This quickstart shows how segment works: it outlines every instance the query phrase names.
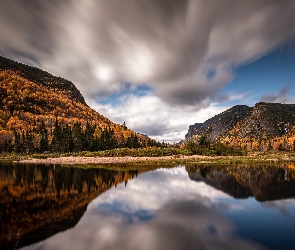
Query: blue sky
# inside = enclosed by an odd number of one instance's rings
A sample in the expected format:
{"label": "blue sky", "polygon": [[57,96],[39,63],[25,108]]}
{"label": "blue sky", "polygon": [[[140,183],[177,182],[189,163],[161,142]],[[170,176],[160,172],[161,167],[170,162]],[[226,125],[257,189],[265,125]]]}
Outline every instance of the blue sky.
{"label": "blue sky", "polygon": [[183,140],[190,124],[204,121],[234,105],[242,104],[253,105],[258,101],[294,103],[295,55],[294,49],[295,25],[294,19],[295,7],[295,0],[249,0],[245,1],[227,0],[118,0],[98,1],[94,0],[80,1],[39,0],[41,1],[2,0],[0,12],[0,54],[14,60],[41,68],[51,73],[72,81],[82,93],[88,105],[113,121],[121,124],[125,123],[131,129],[149,136],[159,141],[176,142]]}
{"label": "blue sky", "polygon": [[[244,104],[252,106],[256,103],[262,100],[263,96],[279,95],[279,93],[282,89],[287,87],[289,89],[285,95],[281,97],[281,102],[289,103],[290,102],[294,103],[295,89],[295,42],[287,43],[270,52],[258,59],[246,65],[238,67],[235,71],[235,78],[226,86],[221,91],[221,93],[249,93],[245,98],[238,101],[228,102],[227,105],[238,104]],[[224,105],[222,103],[218,105]]]}

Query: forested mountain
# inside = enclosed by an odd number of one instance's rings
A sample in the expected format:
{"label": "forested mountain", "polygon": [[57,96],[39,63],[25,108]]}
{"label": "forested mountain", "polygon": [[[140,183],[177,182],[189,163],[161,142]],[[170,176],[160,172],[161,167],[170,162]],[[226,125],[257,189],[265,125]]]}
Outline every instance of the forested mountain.
{"label": "forested mountain", "polygon": [[154,145],[156,142],[143,135],[134,132],[127,128],[125,124],[121,125],[114,123],[91,108],[86,104],[83,96],[73,83],[63,78],[54,76],[40,69],[22,64],[0,56],[0,151],[14,151],[19,153],[42,152],[47,151],[62,152],[66,152],[86,150],[97,150],[110,149],[118,147],[141,147],[147,145]]}
{"label": "forested mountain", "polygon": [[225,111],[202,123],[198,123],[191,125],[185,138],[185,142],[196,140],[202,136],[204,136],[212,142],[218,142],[229,145],[241,147],[242,149],[255,150],[269,150],[273,149],[278,150],[294,150],[295,132],[295,104],[268,103],[260,102],[253,107],[249,107],[245,105],[241,105],[235,106]]}

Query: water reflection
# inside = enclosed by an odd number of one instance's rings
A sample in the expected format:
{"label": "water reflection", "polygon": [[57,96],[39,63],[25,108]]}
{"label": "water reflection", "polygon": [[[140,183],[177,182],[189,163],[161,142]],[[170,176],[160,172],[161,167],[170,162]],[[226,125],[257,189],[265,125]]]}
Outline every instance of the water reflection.
{"label": "water reflection", "polygon": [[[212,167],[205,169],[201,167],[191,168],[178,167],[173,169],[162,169],[142,174],[135,171],[111,171],[100,169],[82,169],[40,166],[9,166],[0,169],[0,182],[1,206],[6,206],[1,218],[9,218],[3,225],[1,220],[1,231],[6,232],[6,236],[1,238],[2,246],[18,247],[37,242],[23,249],[230,249],[295,248],[294,236],[295,224],[295,199],[283,200],[294,196],[290,189],[294,191],[294,168],[285,166],[277,167]],[[236,199],[231,197],[254,197],[268,201],[261,203],[252,198],[244,199]],[[16,215],[17,211],[24,211],[23,215]],[[268,194],[268,188],[275,194]]]}
{"label": "water reflection", "polygon": [[102,169],[79,169],[56,166],[34,165],[14,165],[1,163],[0,168],[0,216],[1,220],[0,249],[15,249],[47,238],[59,232],[75,226],[85,212],[90,201],[113,186],[137,176],[138,171],[109,171]]}
{"label": "water reflection", "polygon": [[235,198],[246,198],[253,196],[259,201],[265,201],[283,199],[295,197],[295,169],[293,165],[284,165],[280,166],[239,166],[217,167],[212,166],[210,167],[188,167],[186,168],[189,174],[190,180],[201,181],[226,193]]}
{"label": "water reflection", "polygon": [[234,232],[234,226],[212,209],[203,203],[202,197],[192,195],[177,199],[169,202],[154,212],[152,217],[148,220],[139,220],[131,222],[121,213],[115,211],[102,209],[101,207],[91,208],[76,227],[65,234],[60,234],[44,242],[35,245],[27,249],[144,249],[148,250],[153,249],[237,249],[263,249],[259,245],[255,243],[237,236]]}
{"label": "water reflection", "polygon": [[260,249],[259,245],[235,234],[233,224],[218,213],[214,208],[220,197],[227,198],[228,196],[203,183],[192,182],[184,168],[161,169],[142,175],[128,183],[126,188],[123,183],[103,194],[89,204],[87,211],[76,227],[64,234],[59,234],[46,241],[27,248],[30,249],[148,249],[217,249],[230,249],[240,245],[242,249]]}

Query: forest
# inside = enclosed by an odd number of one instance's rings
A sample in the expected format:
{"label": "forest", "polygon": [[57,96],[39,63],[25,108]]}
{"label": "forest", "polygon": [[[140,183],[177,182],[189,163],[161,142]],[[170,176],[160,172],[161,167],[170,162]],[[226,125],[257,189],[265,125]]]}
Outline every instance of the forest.
{"label": "forest", "polygon": [[57,118],[53,128],[47,128],[42,120],[40,126],[31,130],[18,129],[13,129],[13,136],[11,139],[7,139],[0,143],[0,153],[6,152],[10,153],[13,152],[19,154],[48,153],[67,153],[87,151],[100,151],[109,150],[117,148],[133,148],[156,147],[162,146],[162,144],[151,139],[141,140],[134,132],[128,137],[126,138],[122,135],[118,140],[114,130],[110,127],[106,127],[103,129],[98,126],[88,123],[84,126],[78,122],[73,125],[69,124],[64,125],[58,122]]}

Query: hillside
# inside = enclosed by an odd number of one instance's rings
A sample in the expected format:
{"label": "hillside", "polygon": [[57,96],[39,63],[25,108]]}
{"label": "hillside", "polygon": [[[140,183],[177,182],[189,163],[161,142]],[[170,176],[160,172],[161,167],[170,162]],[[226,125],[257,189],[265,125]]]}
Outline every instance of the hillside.
{"label": "hillside", "polygon": [[196,140],[203,135],[207,137],[212,142],[220,142],[229,145],[241,147],[241,148],[251,150],[269,150],[273,149],[278,150],[294,150],[295,130],[295,104],[266,103],[260,102],[253,107],[249,107],[245,105],[241,105],[235,106],[225,111],[202,123],[198,123],[190,126],[184,141]]}
{"label": "hillside", "polygon": [[197,123],[193,125],[189,126],[188,134],[186,134],[186,138],[189,138],[195,135],[200,135],[205,134],[211,139],[215,139],[226,131],[232,129],[236,126],[239,121],[249,116],[252,109],[252,108],[249,107],[245,105],[237,105],[227,110],[222,113],[215,116],[214,117],[207,120],[203,123]]}
{"label": "hillside", "polygon": [[[97,139],[97,144],[99,144],[99,139],[103,135],[105,136],[104,141],[108,140],[111,145],[112,141],[116,141],[116,146],[120,145],[124,146],[129,137],[129,142],[136,138],[135,143],[145,144],[149,139],[147,137],[129,130],[125,125],[116,124],[89,107],[86,103],[83,96],[73,83],[63,78],[54,76],[40,69],[22,64],[0,56],[0,150],[12,150],[11,148],[17,147],[18,139],[23,141],[31,140],[31,146],[38,147],[42,138],[48,141],[47,144],[52,142],[54,136],[54,132],[66,132],[73,131],[75,126],[76,133],[85,132],[88,128],[88,138],[90,133],[91,140]],[[98,149],[103,149],[103,144],[95,148]],[[79,145],[78,151],[85,149]],[[58,145],[60,151],[63,146]],[[112,148],[110,145],[106,149]],[[50,149],[45,147],[46,151]],[[71,151],[65,149],[62,151]],[[73,142],[67,141],[68,144]],[[86,141],[85,144],[90,144]]]}

